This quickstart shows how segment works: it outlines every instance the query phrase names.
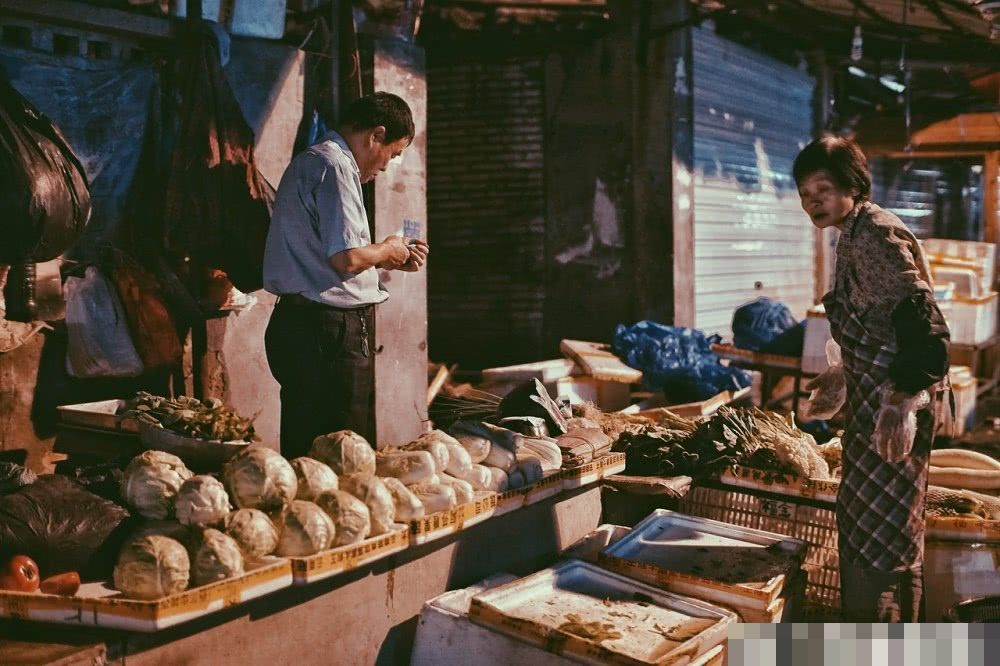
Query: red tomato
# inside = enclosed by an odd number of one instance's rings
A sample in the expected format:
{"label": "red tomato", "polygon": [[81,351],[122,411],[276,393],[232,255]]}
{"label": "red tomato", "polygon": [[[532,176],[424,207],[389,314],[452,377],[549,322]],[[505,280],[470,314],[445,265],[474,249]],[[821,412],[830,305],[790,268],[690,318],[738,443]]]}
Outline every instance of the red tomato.
{"label": "red tomato", "polygon": [[41,593],[71,596],[75,595],[79,588],[81,583],[78,572],[72,571],[51,576],[41,581],[40,587]]}
{"label": "red tomato", "polygon": [[37,564],[30,558],[24,555],[16,555],[10,559],[0,571],[0,589],[5,590],[25,592],[34,592],[38,590],[40,582],[39,570]]}

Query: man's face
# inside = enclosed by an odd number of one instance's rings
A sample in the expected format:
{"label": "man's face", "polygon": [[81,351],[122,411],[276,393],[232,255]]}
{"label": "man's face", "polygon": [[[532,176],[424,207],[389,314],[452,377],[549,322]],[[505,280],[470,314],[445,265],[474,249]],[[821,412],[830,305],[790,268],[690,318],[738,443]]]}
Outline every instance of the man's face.
{"label": "man's face", "polygon": [[384,143],[385,133],[385,128],[380,126],[374,129],[366,135],[361,154],[355,156],[359,167],[361,182],[366,183],[373,181],[379,173],[385,171],[390,161],[400,155],[404,149],[409,146],[411,139],[404,137],[392,143]]}
{"label": "man's face", "polygon": [[819,229],[823,229],[841,224],[854,207],[854,193],[843,189],[837,185],[828,171],[820,170],[804,178],[798,188],[802,208],[807,214],[814,225]]}

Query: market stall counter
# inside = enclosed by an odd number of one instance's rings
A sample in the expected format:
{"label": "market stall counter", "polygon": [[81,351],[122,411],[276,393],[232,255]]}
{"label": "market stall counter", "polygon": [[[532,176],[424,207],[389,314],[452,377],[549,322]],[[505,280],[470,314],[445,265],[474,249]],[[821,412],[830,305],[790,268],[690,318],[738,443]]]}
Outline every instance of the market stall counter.
{"label": "market stall counter", "polygon": [[594,484],[560,494],[424,544],[417,545],[361,567],[308,585],[292,587],[153,634],[0,619],[0,651],[16,639],[23,654],[45,660],[54,642],[77,644],[88,649],[105,650],[108,662],[151,663],[227,663],[236,659],[245,664],[304,663],[408,663],[418,614],[424,602],[444,592],[466,586],[502,570],[525,576],[553,563],[560,552],[595,528],[601,520],[601,490]]}

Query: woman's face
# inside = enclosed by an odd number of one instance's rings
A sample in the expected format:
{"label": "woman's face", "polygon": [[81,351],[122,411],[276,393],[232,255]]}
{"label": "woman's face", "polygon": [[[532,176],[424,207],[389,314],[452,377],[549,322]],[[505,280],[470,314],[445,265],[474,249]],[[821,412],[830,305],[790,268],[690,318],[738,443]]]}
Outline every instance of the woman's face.
{"label": "woman's face", "polygon": [[802,207],[816,228],[839,227],[855,205],[854,198],[855,192],[842,189],[837,185],[828,171],[820,170],[807,176],[799,183],[798,190]]}

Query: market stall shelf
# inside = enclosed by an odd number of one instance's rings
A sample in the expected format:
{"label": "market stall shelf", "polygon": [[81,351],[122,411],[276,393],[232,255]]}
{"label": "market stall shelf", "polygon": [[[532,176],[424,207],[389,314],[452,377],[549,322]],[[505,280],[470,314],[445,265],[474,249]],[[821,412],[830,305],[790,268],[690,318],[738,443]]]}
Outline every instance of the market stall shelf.
{"label": "market stall shelf", "polygon": [[497,504],[493,516],[496,517],[515,511],[525,506],[529,487],[523,487],[510,490],[497,494],[496,500]]}
{"label": "market stall shelf", "polygon": [[407,527],[403,526],[388,533],[365,539],[360,542],[324,551],[311,556],[290,558],[295,585],[304,585],[325,579],[366,565],[404,550],[410,546],[410,535]]}
{"label": "market stall shelf", "polygon": [[196,619],[235,605],[246,602],[290,586],[293,580],[291,561],[281,560],[263,566],[236,577],[194,588],[156,600],[139,600],[123,598],[114,590],[102,583],[89,583],[82,586],[76,596],[63,596],[0,591],[0,617],[72,625],[85,625],[142,632],[153,632]]}
{"label": "market stall shelf", "polygon": [[977,520],[959,517],[940,517],[928,517],[926,524],[927,530],[925,538],[944,541],[981,542],[1000,543],[1000,520]]}
{"label": "market stall shelf", "polygon": [[468,616],[473,622],[580,661],[593,664],[655,664],[676,663],[705,654],[726,640],[728,628],[738,620],[733,613],[712,604],[663,591],[585,562],[571,560],[472,597]]}
{"label": "market stall shelf", "polygon": [[792,589],[791,581],[798,576],[806,553],[807,543],[787,536],[659,509],[636,525],[631,532],[599,554],[598,563],[610,569],[667,590],[721,604],[736,610],[745,622],[780,622],[785,606],[784,593]]}
{"label": "market stall shelf", "polygon": [[479,492],[474,500],[447,511],[443,511],[432,514],[421,519],[410,522],[409,537],[410,545],[421,545],[463,530],[488,519],[494,515],[497,505],[497,493],[491,493]]}
{"label": "market stall shelf", "polygon": [[720,482],[726,485],[752,489],[795,497],[815,499],[835,503],[839,487],[839,480],[806,478],[795,475],[736,465],[720,474]]}
{"label": "market stall shelf", "polygon": [[541,480],[527,487],[524,505],[529,506],[545,500],[560,494],[565,489],[565,479],[566,471],[564,470],[550,473]]}

